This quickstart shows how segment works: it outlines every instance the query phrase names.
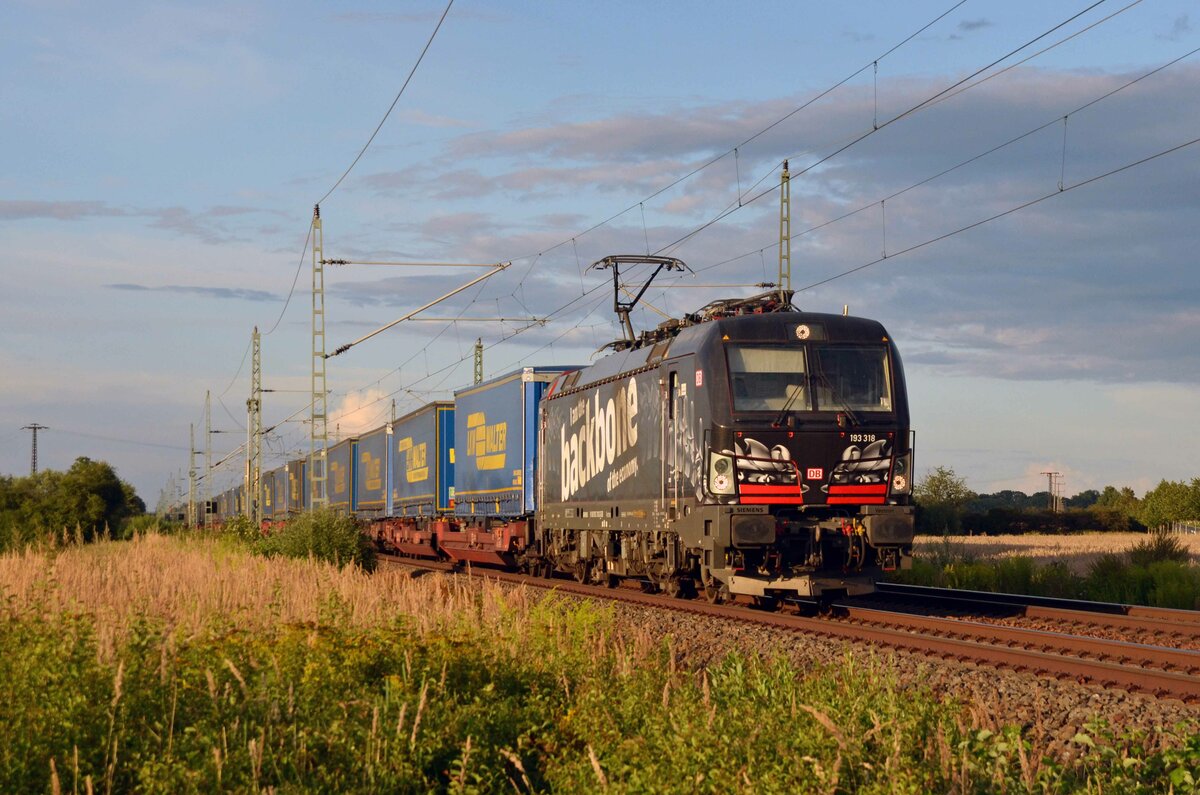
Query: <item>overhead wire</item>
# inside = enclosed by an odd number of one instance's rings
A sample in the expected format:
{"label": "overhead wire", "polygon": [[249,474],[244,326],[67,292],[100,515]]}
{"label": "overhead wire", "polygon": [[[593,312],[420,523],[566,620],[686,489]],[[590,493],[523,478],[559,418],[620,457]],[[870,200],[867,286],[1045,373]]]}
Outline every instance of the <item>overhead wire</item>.
{"label": "overhead wire", "polygon": [[454,0],[449,0],[434,29],[396,96],[365,144],[351,163],[328,191],[317,201],[318,205],[322,204],[340,185],[361,159],[381,129],[405,91],[433,42],[453,4]]}
{"label": "overhead wire", "polygon": [[[315,204],[320,205],[338,188],[358,163],[375,139],[407,88],[446,18],[454,0],[449,0],[434,29],[391,104],[363,146],[350,164],[334,183]],[[278,326],[289,305],[305,261],[305,256],[311,243],[313,226],[311,221],[294,278],[283,307],[275,322],[265,335],[273,333]]]}
{"label": "overhead wire", "polygon": [[[962,6],[967,0],[958,1],[882,54],[755,133],[740,143],[655,191],[640,201],[579,233],[535,255],[515,258],[511,261],[526,259],[535,259],[607,224],[636,207],[659,196],[721,160],[736,149],[746,145],[831,93],[894,52]],[[453,4],[450,0],[430,37],[396,97],[364,146],[350,165],[318,203],[323,202],[341,183],[359,161],[376,136],[398,101],[424,57]],[[311,221],[294,278],[283,308],[267,335],[275,331],[288,308],[301,272],[312,234]],[[527,271],[519,286],[523,284],[528,275]]]}
{"label": "overhead wire", "polygon": [[[822,165],[882,130],[930,105],[936,100],[957,88],[965,86],[964,91],[979,85],[982,81],[965,85],[976,77],[1082,16],[1108,0],[1096,0],[1090,5],[983,67],[880,124],[873,124],[871,128],[814,162],[810,163],[790,176],[795,179]],[[686,241],[736,212],[777,190],[776,185],[749,198],[739,197],[737,202],[732,203],[714,217],[668,244],[660,248],[656,253],[672,252]],[[757,184],[761,183],[769,174],[761,178]],[[1053,46],[1064,43],[1065,39]]]}
{"label": "overhead wire", "polygon": [[1051,192],[980,220],[960,227],[950,232],[934,237],[797,289],[797,292],[807,291],[900,256],[1015,213],[1054,197],[1094,183],[1194,145],[1200,142],[1200,138],[1196,138],[1076,183],[1058,188]]}
{"label": "overhead wire", "polygon": [[739,143],[716,155],[690,171],[644,197],[640,200],[581,231],[537,253],[507,259],[514,262],[549,253],[610,223],[614,220],[661,195],[717,163],[817,102],[860,75],[962,6],[967,0],[959,1],[880,55],[809,99]]}
{"label": "overhead wire", "polygon": [[270,329],[264,332],[263,336],[268,336],[274,332],[278,327],[289,306],[305,262],[308,249],[312,239],[313,224],[310,219],[308,231],[302,250],[295,275],[287,296],[278,316]]}
{"label": "overhead wire", "polygon": [[117,437],[96,434],[80,431],[61,428],[57,427],[53,429],[57,434],[76,436],[110,442],[181,451],[185,451],[189,449],[178,445],[174,445]]}
{"label": "overhead wire", "polygon": [[[1025,202],[1000,212],[892,253],[797,289],[796,293],[807,291],[881,263],[912,252],[1007,216],[1052,198],[1099,181],[1200,143],[1200,138],[1196,138],[1063,188]],[[362,406],[363,408],[399,394],[407,389],[466,361],[465,356],[410,382],[409,387],[399,389]],[[605,287],[607,283],[599,283],[584,294],[575,298],[552,314],[564,311],[585,296]],[[489,345],[487,349],[496,347],[532,327],[528,326],[517,330]],[[562,332],[553,340],[536,350],[543,350],[581,324],[590,311],[573,327]],[[282,422],[286,422],[308,409],[306,405]]]}

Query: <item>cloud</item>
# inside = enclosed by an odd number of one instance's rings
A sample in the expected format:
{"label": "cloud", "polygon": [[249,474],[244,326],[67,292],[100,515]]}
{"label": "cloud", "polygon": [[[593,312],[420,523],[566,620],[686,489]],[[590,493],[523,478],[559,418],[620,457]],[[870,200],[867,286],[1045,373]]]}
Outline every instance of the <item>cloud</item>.
{"label": "cloud", "polygon": [[0,200],[0,220],[23,220],[44,218],[65,221],[72,221],[92,217],[109,217],[129,215],[130,211],[112,206],[102,201],[47,201],[25,200]]}
{"label": "cloud", "polygon": [[230,232],[216,218],[227,217],[227,214],[210,215],[206,213],[198,213],[182,207],[172,207],[154,211],[155,220],[149,222],[151,227],[170,231],[184,236],[193,237],[205,243],[214,245],[235,242],[245,242],[247,238]]}
{"label": "cloud", "polygon": [[357,435],[380,426],[390,415],[390,403],[385,392],[378,388],[368,388],[361,391],[353,391],[342,397],[339,403],[329,414],[329,425],[331,433],[335,431],[343,438]]}
{"label": "cloud", "polygon": [[958,31],[966,33],[988,28],[994,25],[991,21],[985,18],[979,18],[975,19],[960,21],[956,27]]}
{"label": "cloud", "polygon": [[431,114],[419,109],[406,109],[399,114],[400,118],[408,123],[426,127],[443,129],[450,128],[465,128],[473,126],[470,122],[446,116]]}
{"label": "cloud", "polygon": [[265,302],[273,302],[282,300],[281,296],[265,291],[241,288],[215,287],[176,285],[153,286],[125,283],[103,285],[109,289],[136,292],[163,292],[190,295],[221,299],[230,299]]}
{"label": "cloud", "polygon": [[1185,14],[1176,18],[1173,22],[1170,31],[1165,34],[1158,34],[1155,38],[1168,41],[1179,41],[1192,31],[1192,27],[1190,21],[1190,15]]}

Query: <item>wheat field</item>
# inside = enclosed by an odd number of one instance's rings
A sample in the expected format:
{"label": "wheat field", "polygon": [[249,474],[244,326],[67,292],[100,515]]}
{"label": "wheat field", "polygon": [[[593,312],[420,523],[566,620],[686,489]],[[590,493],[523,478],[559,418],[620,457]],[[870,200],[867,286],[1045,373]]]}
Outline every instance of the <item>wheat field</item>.
{"label": "wheat field", "polygon": [[[1147,539],[1147,533],[1086,533],[1088,534],[1056,535],[1032,534],[1003,536],[916,536],[913,552],[919,555],[930,555],[941,552],[947,552],[956,557],[981,558],[1027,557],[1040,564],[1059,562],[1068,566],[1072,572],[1082,575],[1087,573],[1089,565],[1104,554],[1120,553]],[[1176,536],[1189,548],[1194,560],[1200,559],[1200,535],[1185,535]]]}

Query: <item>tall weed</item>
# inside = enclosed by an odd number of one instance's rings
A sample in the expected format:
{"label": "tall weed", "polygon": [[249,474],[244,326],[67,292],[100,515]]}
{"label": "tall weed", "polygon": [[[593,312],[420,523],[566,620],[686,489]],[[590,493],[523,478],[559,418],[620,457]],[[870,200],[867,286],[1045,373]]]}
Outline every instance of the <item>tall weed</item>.
{"label": "tall weed", "polygon": [[352,564],[371,572],[376,566],[375,549],[362,532],[358,523],[350,516],[324,509],[305,512],[290,520],[281,528],[257,541],[256,548],[264,554],[298,558],[310,557],[342,566]]}

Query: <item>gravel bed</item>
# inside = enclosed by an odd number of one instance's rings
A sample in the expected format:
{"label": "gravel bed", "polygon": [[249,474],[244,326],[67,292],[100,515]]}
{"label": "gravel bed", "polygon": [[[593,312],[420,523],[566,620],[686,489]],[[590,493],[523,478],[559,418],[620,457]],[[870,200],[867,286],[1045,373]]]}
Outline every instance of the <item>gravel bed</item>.
{"label": "gravel bed", "polygon": [[1043,737],[1051,749],[1067,754],[1069,741],[1097,717],[1102,717],[1117,731],[1169,727],[1184,721],[1200,722],[1200,705],[1188,705],[1174,699],[1163,699],[1117,690],[896,650],[868,644],[814,636],[674,611],[623,605],[617,621],[662,637],[670,636],[681,664],[699,668],[732,651],[764,655],[784,655],[801,668],[843,664],[848,656],[863,656],[907,687],[927,689],[941,699],[957,701],[964,706],[974,727],[996,730],[1012,723],[1035,735],[1035,748]]}

